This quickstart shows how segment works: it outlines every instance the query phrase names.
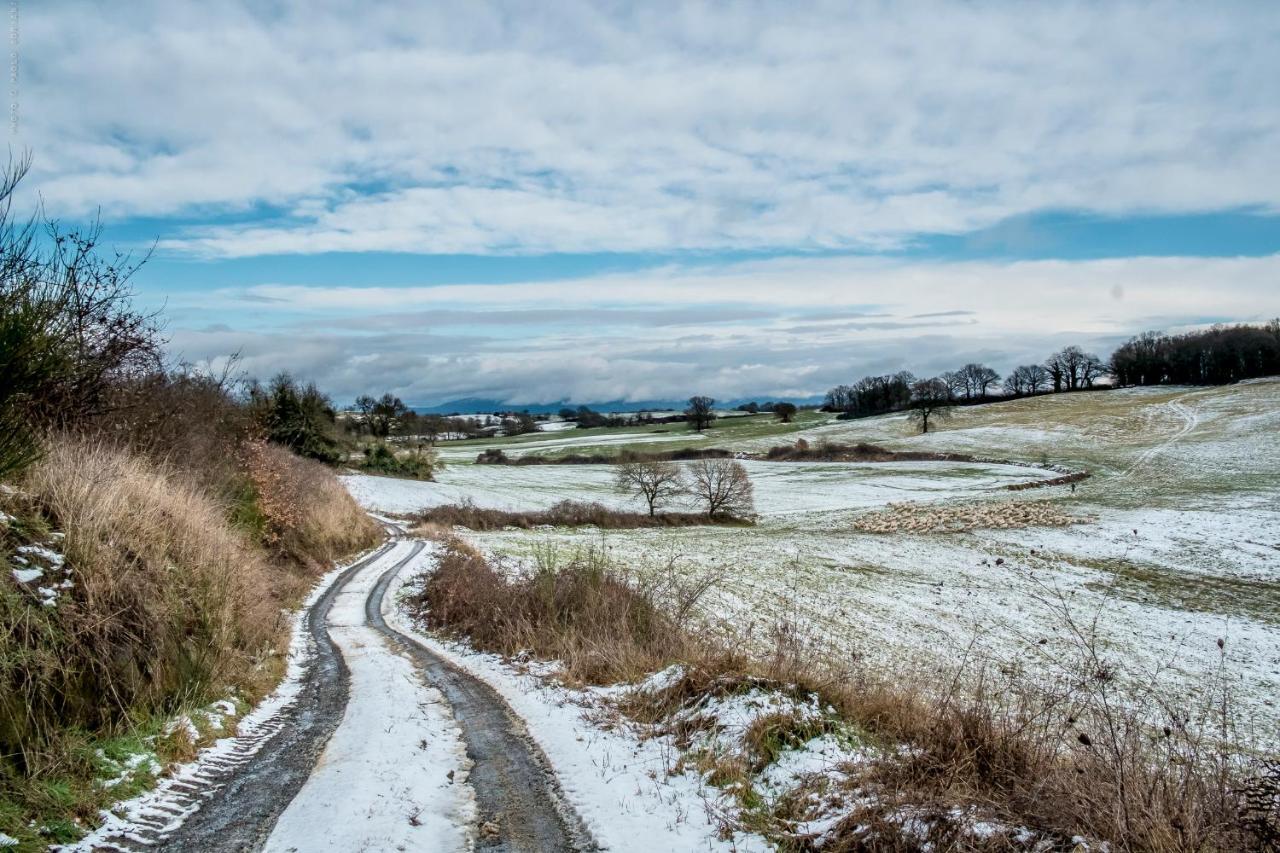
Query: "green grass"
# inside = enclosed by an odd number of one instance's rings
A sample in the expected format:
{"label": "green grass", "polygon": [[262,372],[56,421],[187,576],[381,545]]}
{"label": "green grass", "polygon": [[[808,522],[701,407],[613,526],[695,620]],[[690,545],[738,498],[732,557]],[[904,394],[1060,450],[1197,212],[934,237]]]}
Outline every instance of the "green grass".
{"label": "green grass", "polygon": [[1206,613],[1232,613],[1280,626],[1280,582],[1257,579],[1170,572],[1166,569],[1124,560],[1076,560],[1076,562],[1109,574],[1114,582],[1098,581],[1088,585],[1095,589],[1113,589],[1119,595],[1139,603],[1154,602],[1173,609]]}
{"label": "green grass", "polygon": [[[59,745],[60,755],[48,771],[35,777],[16,778],[6,770],[0,781],[0,830],[19,840],[18,851],[44,850],[49,844],[74,842],[96,822],[98,812],[115,802],[136,796],[154,786],[155,780],[149,761],[143,761],[132,771],[125,773],[125,763],[136,756],[153,757],[160,764],[187,757],[191,747],[164,735],[164,721],[158,716],[135,722],[126,732],[96,737],[82,731],[68,731]],[[103,784],[106,780],[119,780],[109,787]]]}

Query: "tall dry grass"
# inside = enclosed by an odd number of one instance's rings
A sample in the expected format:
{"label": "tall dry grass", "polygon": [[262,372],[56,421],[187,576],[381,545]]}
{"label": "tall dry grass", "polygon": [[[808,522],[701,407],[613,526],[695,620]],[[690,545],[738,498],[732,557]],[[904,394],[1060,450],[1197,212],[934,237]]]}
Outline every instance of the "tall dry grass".
{"label": "tall dry grass", "polygon": [[[786,850],[1021,850],[1011,831],[982,837],[969,831],[973,815],[1033,831],[1032,842],[1046,841],[1051,849],[1073,849],[1075,836],[1107,842],[1111,850],[1190,853],[1194,851],[1275,850],[1280,842],[1280,773],[1275,762],[1251,763],[1230,744],[1230,692],[1192,709],[1150,686],[1123,681],[1088,625],[1067,622],[1075,642],[1067,653],[1058,653],[1058,674],[1049,684],[1023,675],[1017,669],[973,658],[961,661],[949,677],[875,672],[836,654],[787,625],[776,626],[769,655],[748,655],[744,643],[698,631],[690,616],[705,587],[673,586],[634,578],[593,551],[558,564],[544,559],[533,573],[506,573],[458,539],[446,538],[441,559],[410,604],[429,628],[466,637],[480,649],[560,660],[569,681],[602,684],[638,680],[678,662],[684,666],[681,676],[660,690],[627,693],[619,710],[653,731],[687,739],[687,712],[712,698],[760,688],[813,696],[874,748],[875,758],[846,768],[838,788],[801,789],[766,806],[753,800],[747,822],[725,828],[762,831]],[[795,834],[820,802],[836,796],[848,810],[820,840]],[[738,792],[750,791],[747,764],[699,768]],[[910,822],[925,835],[903,831]]]}
{"label": "tall dry grass", "polygon": [[258,508],[265,520],[265,544],[279,556],[302,566],[314,569],[350,553],[372,546],[381,536],[381,529],[360,507],[328,468],[319,462],[300,458],[281,446],[261,441],[246,442],[242,451],[244,466],[255,493]]}
{"label": "tall dry grass", "polygon": [[659,668],[668,661],[706,653],[694,650],[699,641],[679,628],[679,621],[705,589],[705,584],[686,585],[676,576],[645,584],[610,570],[599,551],[585,551],[562,563],[552,554],[542,554],[536,571],[526,575],[510,575],[500,571],[463,541],[445,535],[436,570],[409,602],[429,626],[447,633],[464,636],[479,648],[508,655],[526,651],[563,662],[565,675],[573,681],[596,684],[626,680]]}
{"label": "tall dry grass", "polygon": [[0,742],[6,754],[18,754],[28,769],[37,769],[62,730],[107,728],[133,715],[176,708],[184,701],[244,681],[258,662],[277,648],[282,622],[280,607],[284,587],[258,549],[227,525],[223,508],[195,488],[139,458],[101,444],[67,439],[52,441],[21,484],[51,526],[64,532],[63,550],[74,586],[59,597],[58,607],[7,616],[0,642],[0,660],[4,666],[4,689],[0,693]]}
{"label": "tall dry grass", "polygon": [[149,714],[168,714],[192,702],[221,697],[230,686],[250,697],[269,688],[285,638],[286,610],[298,602],[316,574],[338,558],[375,544],[382,534],[326,467],[270,445],[250,445],[246,462],[254,511],[266,520],[264,531],[239,530],[228,521],[231,508],[201,485],[197,477],[112,445],[64,436],[48,442],[42,457],[20,483],[29,512],[66,536],[60,543],[73,586],[61,592],[56,607],[46,608],[15,587],[4,586],[0,616],[0,751],[16,758],[21,773],[34,773],[59,759],[59,740],[68,730],[109,731]]}

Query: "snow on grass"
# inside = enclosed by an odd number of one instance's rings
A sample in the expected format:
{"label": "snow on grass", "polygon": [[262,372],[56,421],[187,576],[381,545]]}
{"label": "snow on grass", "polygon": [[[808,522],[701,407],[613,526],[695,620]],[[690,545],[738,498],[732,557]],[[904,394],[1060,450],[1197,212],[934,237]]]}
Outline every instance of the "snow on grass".
{"label": "snow on grass", "polygon": [[694,772],[669,773],[673,756],[670,745],[657,740],[643,741],[625,731],[604,728],[590,720],[597,706],[586,691],[571,691],[530,672],[522,672],[493,655],[479,653],[461,644],[441,641],[418,631],[396,602],[409,578],[425,569],[435,557],[430,545],[419,559],[402,570],[392,584],[384,605],[384,616],[397,630],[414,636],[431,651],[486,682],[502,696],[521,719],[554,768],[563,793],[602,848],[615,851],[652,851],[725,850],[745,851],[770,849],[760,837],[740,834],[728,841],[721,839],[713,810],[721,793],[707,788]]}
{"label": "snow on grass", "polygon": [[100,762],[117,775],[102,779],[98,783],[105,788],[113,788],[131,780],[136,774],[158,775],[162,769],[154,752],[146,751],[137,752],[129,755],[120,760],[115,760],[108,757],[103,750],[97,750],[96,755]]}
{"label": "snow on grass", "polygon": [[[402,558],[411,545],[402,542],[385,560],[376,561],[352,578],[336,597],[328,619],[329,632],[351,671],[351,688],[343,719],[322,753],[311,776],[282,815],[263,849],[267,851],[398,849],[464,850],[468,848],[468,827],[475,821],[475,794],[465,780],[469,765],[460,731],[439,691],[422,683],[411,661],[395,650],[381,634],[366,624],[364,610],[368,595],[391,561]],[[332,820],[338,813],[353,816],[347,820]]]}
{"label": "snow on grass", "polygon": [[[761,515],[789,515],[851,509],[868,509],[903,500],[936,501],[967,495],[1002,494],[1003,486],[1042,479],[1040,472],[1022,466],[951,462],[821,463],[762,462],[749,460],[744,462],[754,485],[756,508]],[[642,502],[616,492],[612,465],[558,465],[536,466],[455,465],[440,472],[435,482],[403,480],[365,475],[347,475],[341,479],[364,508],[380,512],[407,513],[434,506],[470,501],[481,507],[516,511],[545,509],[562,500],[596,501],[618,509],[641,510]]]}
{"label": "snow on grass", "polygon": [[[570,549],[605,543],[614,558],[640,570],[660,569],[673,559],[689,575],[712,575],[719,579],[705,600],[706,618],[765,627],[790,620],[840,648],[891,666],[937,667],[962,654],[972,638],[995,657],[1022,659],[1029,644],[1044,652],[1024,665],[1052,672],[1052,652],[1064,650],[1059,605],[1097,623],[1109,653],[1125,666],[1146,673],[1166,666],[1171,683],[1185,685],[1188,696],[1208,690],[1219,661],[1218,638],[1225,640],[1225,663],[1252,738],[1280,731],[1280,726],[1280,542],[1280,381],[1269,380],[1216,388],[1154,388],[1055,395],[959,409],[937,432],[915,436],[903,414],[844,422],[817,415],[785,440],[881,443],[896,449],[946,451],[1087,469],[1094,474],[1074,491],[1061,486],[1021,493],[1018,499],[1045,502],[1044,512],[1088,519],[1074,526],[870,535],[856,531],[859,517],[893,503],[937,504],[1009,501],[1001,485],[1040,476],[1026,468],[932,463],[845,465],[748,462],[762,519],[754,529],[692,528],[608,532],[551,530],[467,534],[487,552],[525,559],[543,545]],[[471,498],[476,504],[511,509],[546,507],[562,499],[591,500],[637,509],[611,491],[608,466],[493,467],[457,465],[435,484],[347,478],[360,502],[398,512]],[[714,446],[758,453],[782,441],[772,434],[727,441],[735,432],[711,430]]]}
{"label": "snow on grass", "polygon": [[47,562],[51,568],[61,568],[64,563],[64,559],[63,555],[44,546],[35,544],[22,546],[16,549],[18,553],[28,557],[35,557]]}
{"label": "snow on grass", "polygon": [[678,441],[696,441],[706,439],[706,434],[689,431],[682,425],[680,429],[669,432],[662,430],[647,433],[633,432],[607,434],[591,433],[585,435],[550,439],[523,440],[518,442],[478,442],[463,448],[442,447],[440,455],[452,459],[473,458],[488,447],[500,447],[509,456],[515,457],[535,453],[573,448],[662,443]]}
{"label": "snow on grass", "polygon": [[[29,567],[11,569],[11,575],[18,584],[29,584],[45,577],[46,572],[62,573],[62,580],[50,579],[47,585],[37,585],[35,592],[42,606],[51,608],[56,606],[62,591],[74,588],[74,583],[71,579],[72,570],[65,565],[65,559],[62,554],[43,545],[33,544],[18,547],[11,561],[21,566]],[[60,533],[50,538],[56,542],[62,538]],[[33,560],[46,565],[33,564]]]}
{"label": "snow on grass", "polygon": [[36,567],[28,569],[12,569],[11,574],[16,581],[23,584],[31,582],[42,577],[45,571],[42,568]]}

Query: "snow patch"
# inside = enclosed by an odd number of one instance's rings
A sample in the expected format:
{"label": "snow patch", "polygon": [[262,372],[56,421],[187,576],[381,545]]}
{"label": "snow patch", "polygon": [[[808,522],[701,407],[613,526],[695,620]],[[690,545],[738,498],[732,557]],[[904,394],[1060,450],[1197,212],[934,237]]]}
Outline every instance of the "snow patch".
{"label": "snow patch", "polygon": [[11,573],[15,580],[19,583],[28,583],[42,577],[44,573],[43,569],[38,567],[29,569],[13,569]]}

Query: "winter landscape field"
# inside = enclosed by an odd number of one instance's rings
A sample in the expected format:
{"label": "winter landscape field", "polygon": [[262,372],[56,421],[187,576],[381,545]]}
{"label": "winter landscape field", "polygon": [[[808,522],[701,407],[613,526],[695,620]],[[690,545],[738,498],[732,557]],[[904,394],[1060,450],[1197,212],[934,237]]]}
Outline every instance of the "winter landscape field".
{"label": "winter landscape field", "polygon": [[[680,572],[714,579],[701,611],[709,623],[756,623],[763,643],[774,622],[791,622],[817,642],[884,663],[938,666],[977,652],[1032,668],[1051,669],[1060,643],[1075,642],[1063,617],[1096,626],[1108,652],[1124,661],[1133,678],[1155,675],[1169,692],[1213,690],[1219,669],[1246,710],[1244,740],[1271,743],[1280,724],[1280,585],[1280,381],[1254,381],[1222,389],[1158,388],[1053,396],[962,409],[945,428],[920,437],[901,414],[846,422],[811,415],[795,425],[777,425],[765,414],[701,434],[582,431],[567,441],[528,437],[496,444],[514,452],[545,453],[673,445],[711,445],[749,454],[795,440],[875,443],[892,448],[958,452],[1004,461],[997,463],[932,462],[814,463],[747,461],[760,518],[750,529],[703,527],[648,530],[518,530],[466,535],[486,550],[527,565],[541,551],[603,547],[628,565],[656,572],[674,564]],[[563,499],[588,500],[634,509],[641,507],[614,490],[609,465],[494,466],[470,464],[486,443],[442,450],[449,466],[432,483],[353,475],[343,479],[360,503],[380,513],[405,514],[433,505],[463,502],[508,509],[543,508]],[[971,529],[955,532],[860,533],[857,521],[871,513],[907,514],[972,506],[982,508]],[[1004,487],[1056,476],[1042,466],[1089,471],[1090,478],[1072,486],[1010,491]],[[1072,519],[1072,524],[1008,521],[1013,507],[1029,504]]]}
{"label": "winter landscape field", "polygon": [[998,2],[492,0],[9,2],[5,159],[0,160],[0,853],[1280,853],[1280,17],[1275,0]]}

